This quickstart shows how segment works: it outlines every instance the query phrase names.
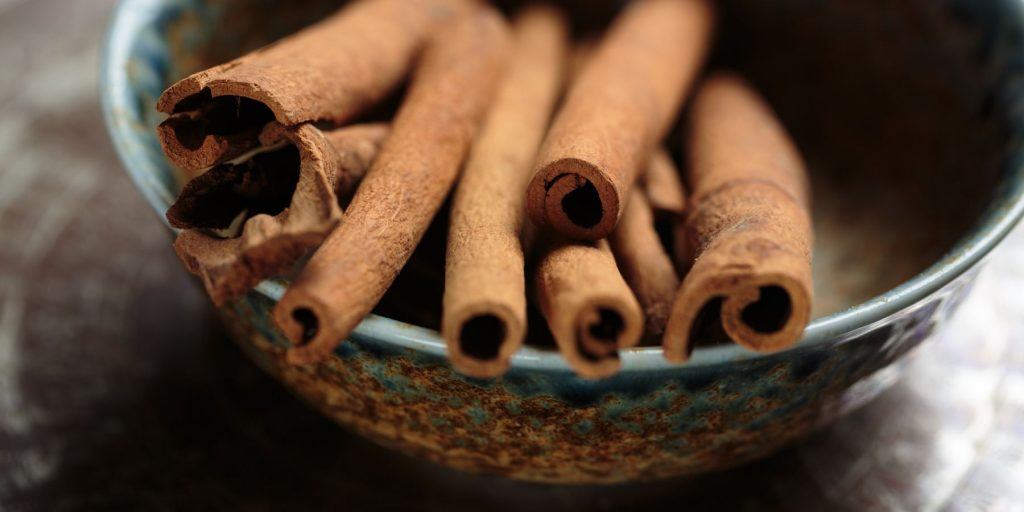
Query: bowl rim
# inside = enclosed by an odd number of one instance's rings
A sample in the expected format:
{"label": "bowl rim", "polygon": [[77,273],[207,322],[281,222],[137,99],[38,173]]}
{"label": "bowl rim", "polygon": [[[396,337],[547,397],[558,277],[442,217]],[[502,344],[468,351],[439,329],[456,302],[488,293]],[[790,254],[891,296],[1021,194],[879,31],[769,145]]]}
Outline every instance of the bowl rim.
{"label": "bowl rim", "polygon": [[[622,372],[667,368],[686,369],[735,361],[757,359],[839,341],[851,334],[868,329],[938,291],[977,265],[1007,236],[1024,215],[1024,162],[1019,155],[1007,154],[1006,161],[1013,161],[1013,169],[1003,169],[1017,176],[1014,185],[1003,196],[994,201],[969,230],[949,251],[936,262],[905,282],[865,302],[811,321],[800,342],[785,350],[771,354],[754,353],[735,344],[697,348],[688,362],[681,366],[665,361],[660,347],[644,347],[622,350]],[[121,163],[150,206],[168,229],[172,230],[163,214],[174,198],[166,196],[156,178],[162,164],[148,159],[145,145],[137,135],[137,121],[129,115],[134,101],[129,75],[130,56],[137,38],[154,19],[167,0],[122,0],[115,9],[102,47],[100,63],[100,84],[101,104],[105,124]],[[444,358],[448,352],[438,332],[372,314],[360,324],[352,336]],[[524,347],[512,357],[512,369],[569,369],[558,352]],[[285,285],[279,281],[267,280],[258,285],[252,293],[258,293],[275,302],[284,294]]]}

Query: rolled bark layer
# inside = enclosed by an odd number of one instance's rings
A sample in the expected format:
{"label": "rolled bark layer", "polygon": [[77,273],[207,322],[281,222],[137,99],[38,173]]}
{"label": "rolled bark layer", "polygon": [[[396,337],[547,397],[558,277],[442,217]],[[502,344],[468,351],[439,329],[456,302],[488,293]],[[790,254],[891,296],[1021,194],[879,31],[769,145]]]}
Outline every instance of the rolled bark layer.
{"label": "rolled bark layer", "polygon": [[174,84],[162,94],[156,105],[158,110],[171,115],[157,130],[165,152],[173,163],[188,170],[199,170],[236,157],[258,146],[257,138],[266,124],[275,120],[286,127],[314,121],[347,122],[382,99],[400,84],[432,31],[441,23],[476,3],[469,0],[357,0],[332,16],[274,44],[222,65],[192,75]]}
{"label": "rolled bark layer", "polygon": [[274,122],[261,134],[262,150],[214,168],[190,181],[167,212],[167,217],[172,226],[183,229],[176,240],[175,249],[189,271],[199,276],[214,303],[218,305],[249,290],[264,279],[287,272],[307,251],[320,243],[343,217],[338,198],[347,196],[366,172],[388,132],[386,124],[358,125],[324,133],[309,124],[287,130]]}
{"label": "rolled bark layer", "polygon": [[806,170],[797,149],[767,103],[742,79],[729,73],[719,73],[708,79],[699,90],[690,111],[688,148],[690,160],[689,182],[693,190],[685,235],[693,263],[679,290],[664,338],[665,355],[671,361],[685,361],[696,344],[726,341],[724,337],[758,352],[780,350],[798,341],[809,320],[812,295],[811,258],[812,234]]}
{"label": "rolled bark layer", "polygon": [[606,242],[602,241],[596,244],[552,243],[544,250],[535,271],[535,288],[538,304],[561,353],[571,368],[580,376],[591,379],[605,378],[616,374],[621,366],[618,350],[638,345],[644,328],[644,320],[641,308],[619,271]]}
{"label": "rolled bark layer", "polygon": [[633,3],[621,14],[584,66],[556,117],[540,151],[538,165],[527,192],[527,211],[535,224],[576,240],[596,240],[608,236],[618,222],[635,179],[647,162],[652,152],[664,137],[707,53],[713,24],[712,6],[708,0],[642,0]]}
{"label": "rolled bark layer", "polygon": [[547,127],[562,83],[568,49],[568,24],[562,13],[550,6],[532,6],[519,13],[513,25],[513,43],[509,62],[487,117],[474,144],[454,195],[447,251],[442,335],[446,342],[451,363],[462,373],[479,378],[495,377],[507,371],[511,357],[522,344],[526,329],[526,300],[523,245],[521,239],[525,186],[530,177],[537,150]]}
{"label": "rolled bark layer", "polygon": [[481,8],[458,18],[429,44],[414,75],[405,100],[393,122],[391,134],[351,202],[345,221],[328,237],[274,309],[274,321],[293,344],[286,357],[293,365],[316,362],[331,353],[376,305],[416,247],[455,180],[501,74],[508,42],[508,28],[499,14],[488,8]]}
{"label": "rolled bark layer", "polygon": [[660,341],[665,328],[675,295],[679,287],[679,279],[670,256],[662,245],[655,227],[655,219],[646,195],[638,189],[634,189],[618,226],[608,239],[610,246],[623,277],[629,285],[643,309],[645,320],[644,335],[649,339]]}

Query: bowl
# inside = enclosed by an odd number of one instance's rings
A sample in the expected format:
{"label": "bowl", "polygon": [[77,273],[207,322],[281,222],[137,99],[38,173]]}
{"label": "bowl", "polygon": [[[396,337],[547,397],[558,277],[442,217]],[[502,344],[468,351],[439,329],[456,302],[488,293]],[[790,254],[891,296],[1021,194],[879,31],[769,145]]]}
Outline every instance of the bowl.
{"label": "bowl", "polygon": [[[527,347],[514,356],[508,375],[494,380],[467,379],[451,369],[437,331],[378,316],[369,316],[331,358],[313,366],[291,367],[283,359],[284,340],[271,324],[269,312],[287,284],[272,280],[218,311],[234,340],[263,368],[304,400],[344,426],[382,445],[460,469],[540,482],[607,483],[666,477],[733,466],[768,454],[873,398],[896,379],[908,355],[936,333],[965,297],[984,260],[1024,213],[1024,63],[1021,3],[1014,0],[925,0],[901,2],[898,9],[886,1],[722,0],[720,35],[712,63],[740,68],[761,89],[794,134],[810,165],[815,196],[816,248],[816,316],[799,345],[767,356],[729,345],[700,347],[686,365],[667,364],[656,346],[623,351],[621,374],[603,381],[578,379],[554,351]],[[183,75],[230,58],[287,33],[336,8],[337,2],[314,0],[123,0],[115,14],[103,56],[103,107],[110,135],[130,176],[161,218],[180,185],[180,176],[164,159],[152,129],[159,120],[152,104],[165,87]]]}

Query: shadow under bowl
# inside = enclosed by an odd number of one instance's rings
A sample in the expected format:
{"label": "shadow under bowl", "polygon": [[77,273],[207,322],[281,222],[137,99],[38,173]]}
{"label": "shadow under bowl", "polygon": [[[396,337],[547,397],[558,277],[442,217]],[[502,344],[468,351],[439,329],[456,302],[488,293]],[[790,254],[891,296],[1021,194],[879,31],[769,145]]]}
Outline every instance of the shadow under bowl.
{"label": "shadow under bowl", "polygon": [[[764,92],[792,132],[810,164],[815,197],[815,318],[799,345],[778,354],[758,355],[734,346],[700,347],[687,365],[668,365],[657,347],[624,351],[622,373],[605,381],[580,380],[554,352],[528,347],[515,356],[508,374],[497,380],[473,380],[452,371],[436,331],[378,316],[369,317],[328,361],[296,368],[282,360],[286,342],[271,325],[269,312],[286,285],[273,280],[219,311],[233,338],[258,364],[323,413],[376,442],[456,468],[542,482],[624,482],[719,469],[761,457],[876,396],[897,378],[903,357],[934,334],[964,298],[986,254],[1008,233],[1024,211],[1023,139],[1024,131],[1024,19],[1020,2],[1009,0],[918,0],[893,5],[885,0],[805,2],[796,1],[722,0],[720,36],[712,63],[740,68]],[[122,0],[109,33],[102,70],[104,112],[115,146],[134,181],[161,218],[180,186],[180,176],[165,161],[153,132],[160,119],[152,104],[165,87],[183,75],[226,60],[290,32],[335,8],[338,2],[266,0],[254,9],[252,0]],[[589,4],[567,2],[594,17]]]}

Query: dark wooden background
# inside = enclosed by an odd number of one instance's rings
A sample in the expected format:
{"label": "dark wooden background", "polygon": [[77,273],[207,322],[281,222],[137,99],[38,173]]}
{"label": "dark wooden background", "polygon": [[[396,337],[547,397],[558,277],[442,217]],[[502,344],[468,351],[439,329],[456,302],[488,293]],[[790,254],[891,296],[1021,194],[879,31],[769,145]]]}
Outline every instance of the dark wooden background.
{"label": "dark wooden background", "polygon": [[973,296],[940,339],[915,354],[906,378],[872,404],[774,457],[737,470],[672,481],[613,487],[549,487],[460,474],[386,451],[357,438],[310,411],[252,366],[219,330],[200,291],[175,261],[166,232],[133,188],[112,151],[101,122],[96,85],[98,45],[113,3],[109,0],[0,0],[0,510],[33,511],[92,509],[196,510],[213,509],[382,509],[397,505],[414,510],[619,510],[787,509],[892,510],[1021,510],[1024,506],[1024,317],[1024,232],[1018,230],[992,259]]}

